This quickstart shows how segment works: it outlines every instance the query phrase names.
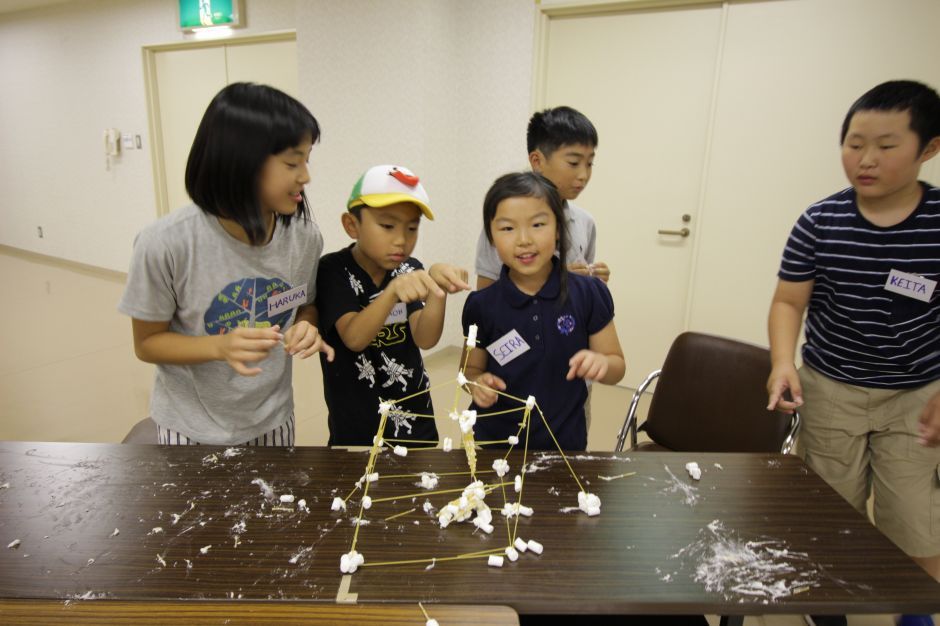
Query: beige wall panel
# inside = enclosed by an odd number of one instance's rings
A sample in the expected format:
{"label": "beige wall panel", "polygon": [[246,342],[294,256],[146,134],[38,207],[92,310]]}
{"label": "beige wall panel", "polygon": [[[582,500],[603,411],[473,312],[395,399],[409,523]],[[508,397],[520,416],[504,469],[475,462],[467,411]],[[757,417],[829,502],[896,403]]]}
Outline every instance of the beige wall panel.
{"label": "beige wall panel", "polygon": [[[548,36],[544,106],[570,105],[588,115],[599,131],[599,144],[593,179],[577,202],[594,215],[598,225],[597,260],[607,262],[611,269],[610,287],[615,301],[617,330],[629,365],[624,384],[635,388],[651,370],[659,368],[672,340],[684,327],[693,239],[699,236],[697,215],[722,9],[710,7],[684,10],[641,11],[610,15],[551,19]],[[659,229],[675,230],[686,226],[693,232],[689,238],[656,234]],[[682,222],[683,213],[692,217],[689,223]]]}
{"label": "beige wall panel", "polygon": [[288,41],[226,46],[227,83],[244,81],[256,82],[273,86],[298,99],[298,74],[296,41]]}
{"label": "beige wall panel", "polygon": [[[838,137],[843,117],[850,104],[867,89],[885,80],[910,77],[940,87],[940,40],[936,28],[940,21],[940,3],[935,0],[790,0],[730,5],[709,179],[699,232],[701,239],[694,277],[690,327],[766,344],[766,316],[776,279],[780,254],[794,221],[808,205],[848,185],[841,169]],[[940,183],[936,162],[921,173],[935,184]]]}
{"label": "beige wall panel", "polygon": [[225,53],[222,47],[162,51],[155,55],[155,60],[163,152],[165,168],[167,208],[171,212],[191,202],[185,190],[184,177],[186,164],[193,139],[199,123],[211,99],[225,84]]}

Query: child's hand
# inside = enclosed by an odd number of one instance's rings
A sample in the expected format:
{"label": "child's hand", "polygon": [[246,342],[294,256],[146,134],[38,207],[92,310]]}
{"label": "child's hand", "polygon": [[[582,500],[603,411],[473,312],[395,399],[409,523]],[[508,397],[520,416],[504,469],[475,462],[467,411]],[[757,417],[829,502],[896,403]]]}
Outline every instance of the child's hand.
{"label": "child's hand", "polygon": [[600,262],[589,264],[580,262],[567,265],[570,272],[585,276],[593,276],[598,278],[606,283],[609,279],[610,271],[606,263]]}
{"label": "child's hand", "polygon": [[506,384],[502,379],[490,373],[486,372],[475,378],[475,384],[470,384],[469,389],[474,402],[479,408],[487,408],[493,405],[499,397],[495,390],[502,391],[506,390]]}
{"label": "child's hand", "polygon": [[922,445],[928,447],[935,447],[940,445],[940,393],[933,396],[928,402],[920,416],[919,429],[919,438],[918,442]]}
{"label": "child's hand", "polygon": [[245,376],[255,376],[262,371],[260,367],[248,367],[247,363],[256,363],[268,357],[269,351],[284,339],[279,326],[275,326],[268,328],[251,328],[239,327],[219,337],[219,360],[224,360],[239,374]]}
{"label": "child's hand", "polygon": [[586,349],[582,349],[569,359],[569,370],[565,380],[573,380],[575,377],[590,380],[598,380],[602,379],[606,376],[608,369],[608,360],[606,355]]}
{"label": "child's hand", "polygon": [[[774,367],[767,381],[768,399],[767,410],[778,410],[782,412],[792,414],[796,408],[803,404],[802,390],[799,376],[794,365],[790,363],[785,365]],[[786,390],[790,390],[793,401],[784,400],[783,395]]]}
{"label": "child's hand", "polygon": [[399,302],[407,303],[427,300],[429,293],[441,298],[446,295],[426,270],[415,270],[415,271],[400,275],[391,281],[389,288],[393,290]]}
{"label": "child's hand", "polygon": [[429,274],[435,282],[438,285],[448,293],[455,293],[462,290],[470,291],[471,287],[467,282],[469,275],[467,271],[463,269],[449,264],[442,263],[438,263],[431,266],[429,270]]}
{"label": "child's hand", "polygon": [[306,320],[302,320],[291,327],[284,335],[284,349],[291,355],[298,355],[302,360],[320,351],[325,353],[328,361],[332,362],[334,357],[334,349],[324,341],[317,328]]}

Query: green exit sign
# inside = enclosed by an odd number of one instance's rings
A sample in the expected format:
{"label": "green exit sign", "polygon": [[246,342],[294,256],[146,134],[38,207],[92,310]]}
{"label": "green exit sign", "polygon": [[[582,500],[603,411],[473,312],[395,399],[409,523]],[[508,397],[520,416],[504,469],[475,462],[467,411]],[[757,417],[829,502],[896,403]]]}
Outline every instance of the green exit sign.
{"label": "green exit sign", "polygon": [[182,30],[187,31],[216,26],[240,26],[239,0],[179,0],[179,23]]}

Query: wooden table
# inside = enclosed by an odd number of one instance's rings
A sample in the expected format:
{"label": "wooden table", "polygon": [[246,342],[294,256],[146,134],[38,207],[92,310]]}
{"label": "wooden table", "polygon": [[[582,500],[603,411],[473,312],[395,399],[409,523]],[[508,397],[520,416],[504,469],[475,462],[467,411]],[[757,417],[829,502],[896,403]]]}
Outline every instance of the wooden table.
{"label": "wooden table", "polygon": [[[940,611],[940,586],[867,522],[796,457],[770,454],[602,453],[575,455],[569,461],[587,490],[600,496],[603,513],[592,518],[577,509],[578,487],[558,453],[529,453],[523,500],[536,514],[518,519],[517,535],[545,545],[541,557],[529,552],[501,568],[488,567],[486,557],[447,561],[446,557],[506,546],[510,533],[501,515],[502,487],[487,495],[496,529],[490,536],[463,522],[441,530],[434,515],[423,510],[425,500],[439,509],[458,494],[424,495],[417,476],[390,477],[431,470],[440,475],[439,489],[461,489],[470,481],[466,475],[444,475],[467,470],[464,452],[413,451],[405,458],[384,452],[376,468],[383,476],[368,489],[375,500],[355,541],[367,564],[346,578],[339,572],[340,556],[350,550],[361,493],[351,496],[348,513],[329,510],[333,496],[345,497],[365,469],[368,454],[321,448],[238,448],[226,456],[225,448],[1,442],[0,459],[0,599],[160,601],[193,600],[391,603],[424,603],[432,618],[435,604],[508,605],[521,614],[609,614],[932,613]],[[309,512],[265,499],[263,486],[306,500]],[[480,451],[479,478],[490,484],[498,479],[490,469],[496,451]],[[703,470],[701,481],[692,481],[683,467],[695,460]],[[509,480],[520,470],[521,453],[511,454]],[[379,562],[439,558],[407,565],[371,566]]]}

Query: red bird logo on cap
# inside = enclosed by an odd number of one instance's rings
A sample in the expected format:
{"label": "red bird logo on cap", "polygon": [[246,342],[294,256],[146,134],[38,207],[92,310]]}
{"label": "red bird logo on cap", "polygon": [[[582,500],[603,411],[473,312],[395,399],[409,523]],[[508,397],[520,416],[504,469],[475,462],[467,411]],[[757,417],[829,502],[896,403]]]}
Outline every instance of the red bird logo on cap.
{"label": "red bird logo on cap", "polygon": [[414,175],[407,174],[397,168],[393,168],[389,171],[389,175],[393,177],[402,183],[408,186],[413,187],[417,185],[419,181],[419,177]]}

